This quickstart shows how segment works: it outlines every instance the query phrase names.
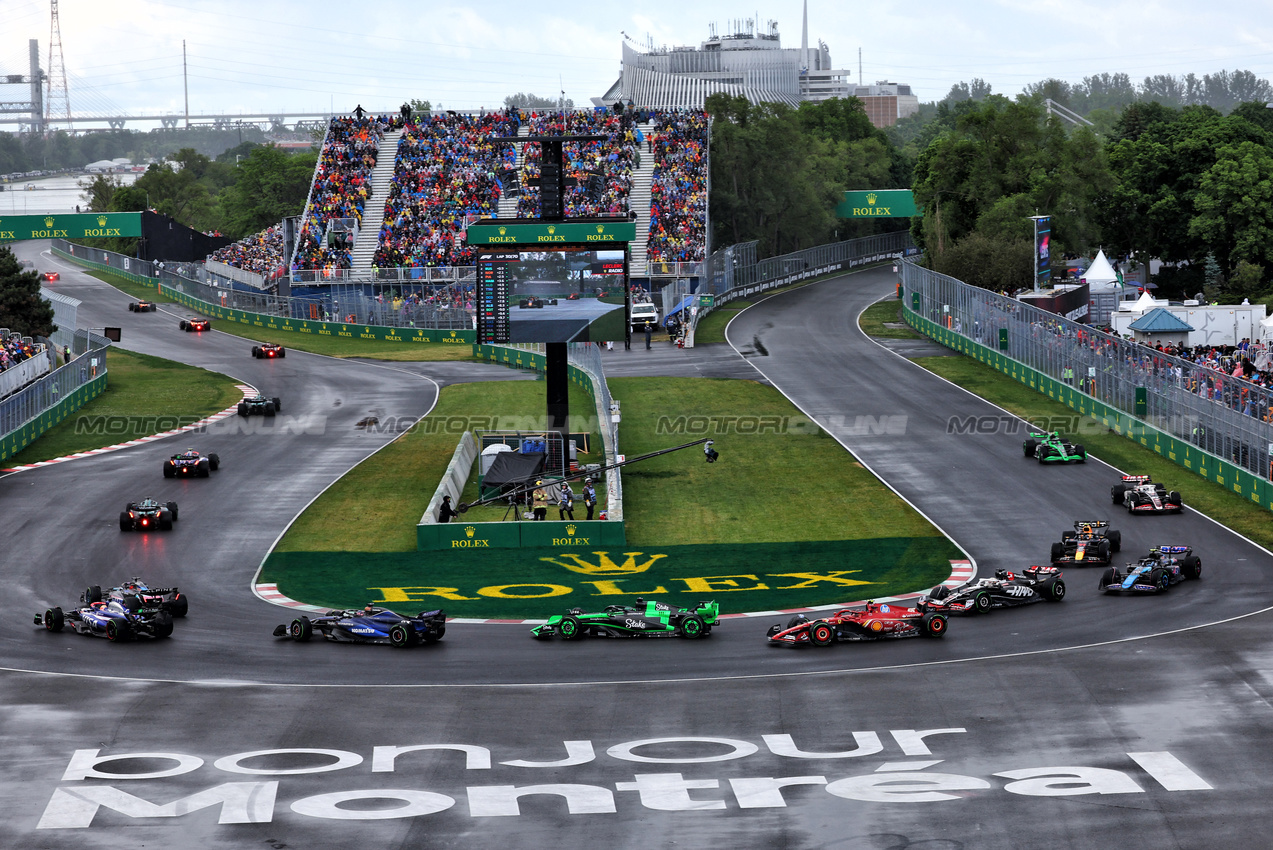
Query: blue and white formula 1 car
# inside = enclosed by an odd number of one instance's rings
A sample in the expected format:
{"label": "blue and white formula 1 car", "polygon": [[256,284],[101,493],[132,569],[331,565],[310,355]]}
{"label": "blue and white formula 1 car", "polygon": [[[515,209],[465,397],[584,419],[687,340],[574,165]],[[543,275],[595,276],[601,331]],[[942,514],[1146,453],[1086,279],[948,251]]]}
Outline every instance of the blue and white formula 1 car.
{"label": "blue and white formula 1 car", "polygon": [[1202,567],[1200,558],[1192,554],[1192,549],[1187,546],[1174,545],[1157,547],[1151,550],[1150,555],[1122,569],[1112,567],[1104,571],[1097,589],[1105,593],[1156,593],[1165,592],[1173,585],[1188,579],[1200,580]]}
{"label": "blue and white formula 1 car", "polygon": [[36,614],[34,622],[49,631],[60,632],[67,625],[80,634],[104,637],[115,642],[127,641],[143,635],[154,638],[167,638],[173,633],[173,617],[168,611],[150,609],[142,610],[139,598],[129,595],[107,601],[93,602],[64,612],[61,607],[54,607],[46,610],[43,616]]}
{"label": "blue and white formula 1 car", "polygon": [[300,642],[308,641],[316,631],[328,640],[339,642],[385,644],[397,647],[406,647],[422,643],[433,643],[441,639],[445,633],[445,613],[441,610],[422,612],[414,617],[404,617],[391,610],[368,604],[364,609],[333,610],[324,615],[312,618],[302,615],[293,620],[289,626],[278,625],[273,632],[275,637],[287,637]]}

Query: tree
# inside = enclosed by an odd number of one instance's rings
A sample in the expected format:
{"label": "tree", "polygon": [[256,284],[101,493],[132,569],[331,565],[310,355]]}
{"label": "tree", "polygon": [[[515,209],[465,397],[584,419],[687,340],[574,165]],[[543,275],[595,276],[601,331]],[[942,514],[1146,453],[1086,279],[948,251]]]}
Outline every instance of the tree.
{"label": "tree", "polygon": [[39,337],[48,337],[58,328],[53,322],[53,305],[40,294],[40,277],[37,271],[24,271],[9,247],[0,247],[0,326],[24,336]]}
{"label": "tree", "polygon": [[504,100],[504,107],[509,108],[538,109],[574,109],[574,102],[570,99],[564,99],[564,92],[562,99],[535,96],[533,93],[525,93],[519,92],[513,95],[507,96]]}
{"label": "tree", "polygon": [[1273,153],[1268,146],[1250,140],[1220,148],[1215,161],[1203,174],[1194,201],[1195,215],[1189,223],[1189,235],[1206,244],[1223,270],[1232,271],[1240,260],[1261,266],[1273,265]]}
{"label": "tree", "polygon": [[219,195],[223,231],[233,239],[259,232],[289,216],[302,214],[318,155],[312,153],[290,155],[271,145],[255,147],[237,167],[237,180]]}
{"label": "tree", "polygon": [[1238,262],[1228,282],[1227,291],[1233,301],[1244,298],[1249,299],[1254,302],[1263,290],[1264,267],[1243,260]]}

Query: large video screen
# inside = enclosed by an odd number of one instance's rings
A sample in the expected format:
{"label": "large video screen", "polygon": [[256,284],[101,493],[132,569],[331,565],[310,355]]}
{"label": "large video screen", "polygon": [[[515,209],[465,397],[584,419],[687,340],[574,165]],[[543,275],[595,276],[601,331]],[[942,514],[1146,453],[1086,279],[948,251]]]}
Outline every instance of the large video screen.
{"label": "large video screen", "polygon": [[529,251],[495,250],[479,255],[477,266],[477,341],[487,343],[598,342],[624,340],[629,311],[625,256],[624,250],[561,249]]}

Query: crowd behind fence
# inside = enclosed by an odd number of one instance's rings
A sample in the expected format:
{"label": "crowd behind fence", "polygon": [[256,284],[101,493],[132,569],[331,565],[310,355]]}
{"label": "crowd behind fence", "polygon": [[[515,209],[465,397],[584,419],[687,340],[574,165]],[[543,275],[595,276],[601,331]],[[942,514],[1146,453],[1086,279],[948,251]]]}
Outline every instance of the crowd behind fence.
{"label": "crowd behind fence", "polygon": [[[1267,480],[1273,478],[1269,455],[1273,444],[1273,390],[1093,328],[1015,300],[932,271],[908,261],[901,264],[905,306],[917,314],[975,342],[989,346],[1051,378],[1070,385],[1098,401]],[[1007,349],[1001,347],[1001,333],[1006,332]]]}
{"label": "crowd behind fence", "polygon": [[82,341],[87,337],[89,347],[87,352],[22,389],[0,401],[0,436],[6,436],[13,433],[52,408],[83,386],[106,372],[105,350],[111,343],[103,337],[81,331],[78,338]]}

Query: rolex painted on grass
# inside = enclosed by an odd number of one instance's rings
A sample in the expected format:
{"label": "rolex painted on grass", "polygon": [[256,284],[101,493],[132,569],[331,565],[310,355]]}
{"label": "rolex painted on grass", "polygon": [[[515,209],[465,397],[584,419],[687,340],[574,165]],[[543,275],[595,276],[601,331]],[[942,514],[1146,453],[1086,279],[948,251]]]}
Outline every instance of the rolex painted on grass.
{"label": "rolex painted on grass", "polygon": [[598,612],[610,605],[630,605],[635,597],[653,597],[671,607],[692,609],[705,599],[714,600],[722,613],[796,608],[833,604],[866,596],[881,598],[929,588],[950,576],[950,561],[963,555],[944,538],[893,537],[862,540],[653,547],[624,546],[552,547],[509,549],[466,548],[443,551],[387,553],[353,552],[275,552],[267,558],[258,581],[277,584],[279,593],[305,604],[334,608],[373,603],[409,613],[425,607],[445,607],[450,617],[489,619],[544,619],[574,608]]}

